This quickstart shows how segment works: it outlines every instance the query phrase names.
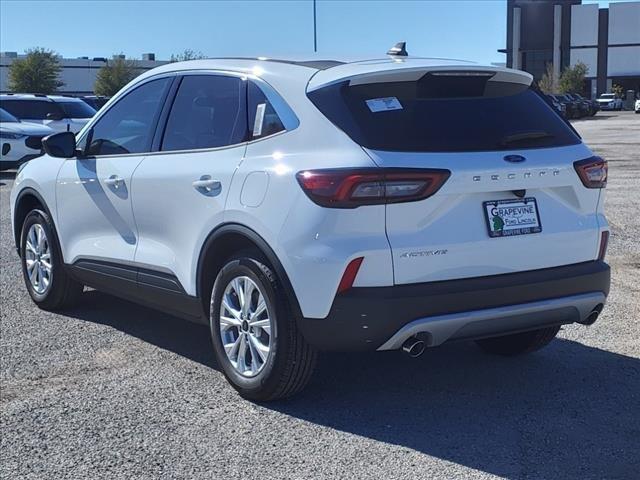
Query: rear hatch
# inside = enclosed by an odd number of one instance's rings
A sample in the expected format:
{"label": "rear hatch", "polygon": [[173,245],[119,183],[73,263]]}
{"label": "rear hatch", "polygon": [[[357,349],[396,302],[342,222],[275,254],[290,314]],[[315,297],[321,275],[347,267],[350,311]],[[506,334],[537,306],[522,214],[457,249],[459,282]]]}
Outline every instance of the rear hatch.
{"label": "rear hatch", "polygon": [[386,207],[386,231],[392,251],[395,283],[401,284],[482,276],[539,269],[588,261],[597,258],[599,227],[596,212],[601,190],[584,186],[573,164],[592,155],[573,129],[540,94],[530,88],[531,76],[519,72],[457,67],[445,69],[431,68],[377,72],[336,80],[324,85],[314,85],[307,95],[325,115],[363,148],[380,168],[428,168],[447,169],[452,173],[438,192],[424,200],[401,203],[389,203]]}

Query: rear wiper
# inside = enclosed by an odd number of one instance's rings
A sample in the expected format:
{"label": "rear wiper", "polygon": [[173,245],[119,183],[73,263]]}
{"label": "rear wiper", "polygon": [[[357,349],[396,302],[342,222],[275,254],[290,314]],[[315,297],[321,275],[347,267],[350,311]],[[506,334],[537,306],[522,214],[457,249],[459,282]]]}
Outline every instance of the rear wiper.
{"label": "rear wiper", "polygon": [[504,137],[501,141],[501,145],[503,146],[528,140],[535,140],[547,138],[552,138],[555,136],[545,131],[528,131],[530,132],[525,132],[508,135]]}

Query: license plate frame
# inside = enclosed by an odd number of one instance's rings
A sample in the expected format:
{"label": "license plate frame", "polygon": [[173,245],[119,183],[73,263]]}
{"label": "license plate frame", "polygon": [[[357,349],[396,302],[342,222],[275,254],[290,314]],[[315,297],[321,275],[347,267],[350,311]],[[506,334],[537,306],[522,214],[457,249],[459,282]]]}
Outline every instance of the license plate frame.
{"label": "license plate frame", "polygon": [[[491,238],[497,238],[517,236],[538,233],[542,233],[542,226],[539,209],[535,197],[527,197],[519,199],[497,200],[483,201],[483,212],[488,233]],[[492,208],[502,208],[502,211],[492,212]],[[522,210],[510,210],[509,204],[516,209],[520,208]]]}

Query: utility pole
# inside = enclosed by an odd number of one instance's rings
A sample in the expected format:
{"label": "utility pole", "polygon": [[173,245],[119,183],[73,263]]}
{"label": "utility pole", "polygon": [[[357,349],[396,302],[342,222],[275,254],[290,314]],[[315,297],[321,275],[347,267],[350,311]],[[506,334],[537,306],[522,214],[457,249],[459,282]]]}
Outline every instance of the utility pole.
{"label": "utility pole", "polygon": [[317,52],[317,37],[316,16],[316,0],[313,0],[313,25],[314,45],[314,53]]}

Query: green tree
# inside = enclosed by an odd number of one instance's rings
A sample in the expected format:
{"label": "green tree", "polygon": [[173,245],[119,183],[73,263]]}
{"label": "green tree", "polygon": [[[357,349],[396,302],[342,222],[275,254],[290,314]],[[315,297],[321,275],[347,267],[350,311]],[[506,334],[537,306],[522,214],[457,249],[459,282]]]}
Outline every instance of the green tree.
{"label": "green tree", "polygon": [[123,87],[140,74],[136,71],[135,64],[132,60],[126,59],[116,55],[113,59],[108,61],[106,65],[99,70],[97,76],[94,86],[94,91],[96,95],[113,96]]}
{"label": "green tree", "polygon": [[538,86],[543,93],[548,94],[552,94],[557,93],[558,89],[558,79],[554,71],[554,65],[548,62],[545,73],[539,81]]}
{"label": "green tree", "polygon": [[612,87],[612,93],[613,93],[619,97],[624,99],[624,89],[621,85],[617,84],[614,84]]}
{"label": "green tree", "polygon": [[9,78],[9,89],[14,92],[48,94],[52,94],[59,88],[65,84],[58,79],[61,69],[61,67],[58,59],[58,55],[53,51],[42,48],[33,48],[26,51],[26,55],[24,58],[16,59],[10,65],[8,74]]}
{"label": "green tree", "polygon": [[588,68],[583,62],[578,62],[572,67],[565,68],[560,77],[559,82],[559,89],[560,93],[578,93],[583,91],[586,74],[588,73]]}
{"label": "green tree", "polygon": [[172,54],[170,58],[170,62],[175,62],[191,60],[205,59],[206,57],[199,51],[197,52],[191,49],[185,49],[182,53],[176,54]]}

